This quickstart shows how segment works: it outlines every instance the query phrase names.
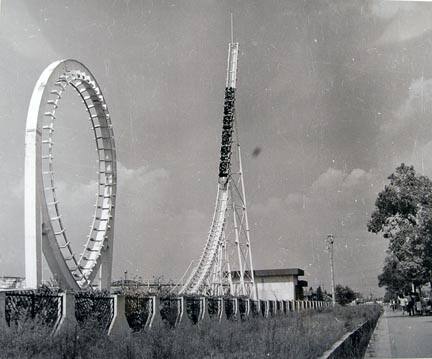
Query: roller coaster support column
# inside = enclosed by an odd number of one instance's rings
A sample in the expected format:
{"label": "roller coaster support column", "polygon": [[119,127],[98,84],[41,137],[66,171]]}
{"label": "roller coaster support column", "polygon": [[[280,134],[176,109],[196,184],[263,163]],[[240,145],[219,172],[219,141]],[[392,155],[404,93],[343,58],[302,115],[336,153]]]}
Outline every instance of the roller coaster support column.
{"label": "roller coaster support column", "polygon": [[[253,264],[251,248],[250,239],[250,231],[248,219],[246,198],[244,181],[241,154],[240,142],[237,137],[237,143],[238,155],[240,178],[241,188],[242,194],[243,206],[245,225],[246,239],[247,239],[246,243],[249,259],[249,266],[251,285],[252,287],[250,293],[250,299],[256,299],[256,290],[254,278],[254,268]],[[238,138],[238,132],[236,127],[236,134]]]}
{"label": "roller coaster support column", "polygon": [[43,190],[41,180],[43,179],[38,176],[39,170],[42,166],[41,157],[41,129],[37,119],[39,112],[39,102],[43,93],[43,89],[35,87],[29,107],[25,138],[25,174],[24,181],[25,201],[24,205],[25,217],[25,227],[24,231],[25,241],[25,283],[27,288],[34,289],[40,287],[42,276],[42,217],[40,204],[41,202],[40,194]]}
{"label": "roller coaster support column", "polygon": [[237,222],[237,214],[235,206],[237,204],[233,201],[232,205],[234,230],[235,232],[235,242],[237,249],[238,256],[239,272],[240,292],[238,292],[242,295],[246,295],[246,290],[244,282],[244,275],[242,262],[242,258],[240,246],[239,230]]}

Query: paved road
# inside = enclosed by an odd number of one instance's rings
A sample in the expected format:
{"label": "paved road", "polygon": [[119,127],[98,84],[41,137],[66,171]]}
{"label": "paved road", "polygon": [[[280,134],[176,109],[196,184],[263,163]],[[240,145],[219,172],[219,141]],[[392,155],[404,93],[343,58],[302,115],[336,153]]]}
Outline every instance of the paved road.
{"label": "paved road", "polygon": [[371,339],[365,358],[432,358],[432,316],[420,316],[411,317],[404,315],[399,311],[392,312],[390,309],[386,308],[385,312],[378,322],[376,329]]}

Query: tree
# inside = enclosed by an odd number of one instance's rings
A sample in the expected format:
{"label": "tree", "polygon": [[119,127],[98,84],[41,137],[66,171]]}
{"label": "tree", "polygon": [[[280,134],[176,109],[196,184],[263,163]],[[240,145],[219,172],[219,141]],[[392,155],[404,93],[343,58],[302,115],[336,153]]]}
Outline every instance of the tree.
{"label": "tree", "polygon": [[385,303],[389,303],[392,300],[397,300],[398,296],[393,292],[392,292],[387,289],[386,290],[383,300]]}
{"label": "tree", "polygon": [[316,291],[316,300],[319,301],[323,301],[323,292],[321,286],[318,286],[318,287]]}
{"label": "tree", "polygon": [[356,294],[350,287],[346,286],[345,287],[339,284],[338,284],[335,289],[336,302],[341,305],[345,305],[352,302],[352,301],[356,299]]}
{"label": "tree", "polygon": [[410,291],[410,283],[408,279],[405,275],[403,269],[400,264],[399,260],[395,256],[390,254],[386,257],[385,262],[382,273],[378,276],[379,286],[381,287],[385,286],[387,291],[390,294],[394,296],[400,293],[405,293]]}
{"label": "tree", "polygon": [[382,274],[378,277],[380,286],[385,286],[389,291],[394,293],[406,290],[412,282],[417,287],[431,280],[432,266],[432,202],[432,182],[428,177],[416,175],[413,166],[407,166],[402,163],[389,178],[390,182],[378,195],[375,205],[375,209],[368,224],[368,231],[375,233],[382,233],[384,237],[389,239],[388,257],[386,259]]}

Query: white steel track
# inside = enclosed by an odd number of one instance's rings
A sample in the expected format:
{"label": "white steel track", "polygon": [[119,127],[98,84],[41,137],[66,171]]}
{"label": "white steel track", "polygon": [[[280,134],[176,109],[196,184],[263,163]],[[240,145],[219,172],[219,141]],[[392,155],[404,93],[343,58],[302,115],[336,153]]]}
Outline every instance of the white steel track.
{"label": "white steel track", "polygon": [[[248,224],[246,211],[244,187],[240,157],[238,172],[231,173],[231,159],[233,150],[240,156],[240,150],[235,121],[235,98],[237,71],[238,49],[238,43],[230,42],[228,52],[228,61],[225,94],[225,99],[222,138],[221,154],[216,202],[213,218],[208,236],[198,264],[194,269],[178,294],[199,294],[222,295],[229,293],[234,294],[247,295],[253,297],[254,293],[254,283]],[[234,293],[230,265],[227,253],[228,247],[226,236],[227,222],[230,218],[227,214],[232,211],[233,228],[239,268],[240,286],[238,293]],[[242,213],[239,223],[237,220],[239,204]],[[249,269],[248,280],[245,280],[246,267]],[[238,196],[234,200],[233,191],[238,192]],[[248,233],[246,239],[240,236],[244,233]],[[241,192],[237,190],[238,183],[241,187]],[[249,290],[246,290],[245,282],[247,283]],[[241,180],[236,178],[240,176]]]}
{"label": "white steel track", "polygon": [[187,281],[187,286],[184,286],[179,293],[198,293],[202,291],[204,287],[208,285],[207,282],[211,273],[212,269],[216,262],[216,258],[218,254],[218,250],[221,243],[224,225],[228,202],[228,195],[229,195],[227,186],[219,184],[217,193],[215,209],[211,226],[205,246],[198,264]]}
{"label": "white steel track", "polygon": [[[94,279],[102,263],[101,278],[101,287],[109,288],[111,280],[112,254],[116,189],[116,152],[111,121],[103,95],[94,77],[84,65],[74,60],[62,60],[53,63],[46,68],[35,85],[29,108],[26,129],[25,199],[26,275],[27,287],[38,287],[41,281],[40,274],[41,258],[37,248],[41,248],[52,273],[62,288],[76,289],[88,287]],[[83,252],[79,257],[74,253],[61,216],[59,199],[56,192],[54,164],[54,155],[56,111],[68,86],[78,92],[87,111],[94,136],[98,158],[98,178],[95,209],[90,230]]]}

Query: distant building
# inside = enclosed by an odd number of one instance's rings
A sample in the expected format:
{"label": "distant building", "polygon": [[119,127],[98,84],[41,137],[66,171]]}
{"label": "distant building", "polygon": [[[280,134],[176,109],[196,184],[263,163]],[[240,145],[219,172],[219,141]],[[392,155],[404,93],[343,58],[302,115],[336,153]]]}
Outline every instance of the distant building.
{"label": "distant building", "polygon": [[20,289],[24,287],[25,280],[26,279],[21,277],[7,276],[3,276],[5,277],[0,277],[0,290],[13,289]]}
{"label": "distant building", "polygon": [[[297,268],[287,268],[285,269],[276,269],[254,270],[254,275],[256,287],[256,294],[255,298],[263,300],[300,300],[304,299],[304,293],[303,288],[308,286],[307,282],[298,278],[304,275],[304,270]],[[113,281],[111,287],[114,293],[125,289],[134,290],[151,295],[166,295],[181,287],[181,286],[170,283],[154,282],[144,282],[126,279],[124,280]],[[234,287],[234,292],[238,292],[239,280],[239,272],[234,270],[231,274]]]}
{"label": "distant building", "polygon": [[[256,287],[256,298],[262,300],[300,300],[304,298],[303,288],[308,286],[307,281],[301,280],[297,277],[304,275],[304,270],[297,268],[288,268],[284,269],[253,270]],[[232,279],[235,286],[239,286],[239,272],[233,272],[233,276]]]}

